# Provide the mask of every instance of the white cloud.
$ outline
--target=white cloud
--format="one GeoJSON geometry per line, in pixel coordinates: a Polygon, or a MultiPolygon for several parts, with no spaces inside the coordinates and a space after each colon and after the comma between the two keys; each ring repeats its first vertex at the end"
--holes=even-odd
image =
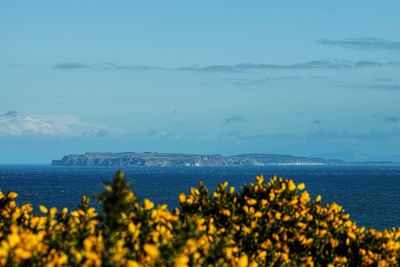
{"type": "Polygon", "coordinates": [[[106,127],[82,121],[75,117],[67,115],[65,116],[53,116],[31,115],[24,115],[14,111],[10,111],[0,115],[0,136],[38,136],[61,137],[99,137],[108,135],[110,130],[106,127]]]}

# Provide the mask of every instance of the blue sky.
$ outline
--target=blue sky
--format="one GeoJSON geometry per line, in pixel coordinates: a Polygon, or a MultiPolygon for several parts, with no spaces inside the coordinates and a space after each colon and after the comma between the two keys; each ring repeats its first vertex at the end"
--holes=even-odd
{"type": "Polygon", "coordinates": [[[0,163],[46,163],[65,154],[92,151],[143,151],[234,154],[252,152],[303,155],[338,155],[345,157],[364,155],[374,159],[400,159],[400,24],[398,1],[283,1],[276,2],[258,1],[247,2],[231,1],[34,1],[9,1],[0,3],[0,133],[0,163]]]}

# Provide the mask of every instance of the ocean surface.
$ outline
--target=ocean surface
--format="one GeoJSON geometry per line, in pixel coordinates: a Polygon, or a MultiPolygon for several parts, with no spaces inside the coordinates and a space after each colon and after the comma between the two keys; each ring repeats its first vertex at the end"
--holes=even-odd
{"type": "MultiPolygon", "coordinates": [[[[197,185],[200,180],[204,181],[210,190],[214,190],[219,183],[226,181],[238,188],[247,183],[254,181],[256,175],[264,174],[267,179],[274,174],[284,177],[294,179],[296,183],[304,182],[308,191],[314,197],[321,193],[324,203],[335,202],[343,206],[359,226],[373,227],[377,229],[400,227],[400,165],[348,165],[344,166],[277,166],[255,167],[134,167],[124,168],[133,190],[140,199],[148,198],[157,203],[166,203],[171,208],[178,207],[178,196],[180,192],[188,192],[189,188],[197,185]]],[[[58,167],[46,165],[0,165],[0,188],[3,192],[14,191],[19,194],[18,203],[31,203],[36,207],[41,204],[51,207],[66,207],[73,209],[78,206],[81,196],[85,194],[90,196],[102,190],[102,182],[111,180],[118,168],[110,167],[58,167]]],[[[96,203],[91,202],[94,206],[99,207],[96,203]]]]}

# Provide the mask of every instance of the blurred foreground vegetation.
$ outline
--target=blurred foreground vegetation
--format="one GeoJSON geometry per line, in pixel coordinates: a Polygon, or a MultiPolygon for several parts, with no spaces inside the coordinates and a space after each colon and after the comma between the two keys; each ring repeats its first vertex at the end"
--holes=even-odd
{"type": "Polygon", "coordinates": [[[104,184],[104,191],[95,197],[103,209],[99,213],[90,205],[88,197],[84,196],[78,209],[74,210],[40,207],[40,214],[35,214],[30,204],[19,206],[15,203],[16,192],[0,193],[0,266],[253,266],[400,266],[400,229],[378,231],[357,226],[339,205],[333,203],[322,207],[320,196],[312,200],[302,184],[297,185],[291,180],[274,177],[267,183],[262,176],[256,177],[256,181],[242,188],[239,192],[224,182],[212,193],[201,183],[186,195],[182,193],[179,197],[180,208],[170,212],[166,205],[155,206],[150,200],[139,201],[129,187],[122,172],[118,172],[112,182],[104,184]]]}

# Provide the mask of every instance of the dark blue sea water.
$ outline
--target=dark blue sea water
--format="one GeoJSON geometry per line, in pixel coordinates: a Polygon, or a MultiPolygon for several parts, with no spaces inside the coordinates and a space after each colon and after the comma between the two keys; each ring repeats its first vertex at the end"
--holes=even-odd
{"type": "MultiPolygon", "coordinates": [[[[278,166],[256,167],[141,167],[124,169],[131,182],[133,191],[141,198],[149,198],[157,203],[167,203],[169,207],[176,207],[179,193],[188,191],[191,186],[196,186],[201,179],[212,190],[220,183],[226,180],[232,185],[239,187],[254,180],[256,175],[263,174],[268,177],[274,174],[285,177],[294,179],[296,183],[304,182],[308,191],[314,196],[321,194],[324,202],[335,202],[343,206],[347,212],[351,214],[351,218],[361,226],[372,227],[379,229],[395,227],[400,227],[400,165],[372,165],[368,166],[351,165],[347,166],[278,166]]],[[[110,179],[118,169],[106,167],[57,167],[45,165],[0,165],[0,187],[3,192],[14,191],[19,193],[18,203],[31,203],[37,207],[40,203],[48,206],[76,208],[80,201],[80,197],[85,194],[91,196],[102,189],[102,182],[110,179]]]]}

